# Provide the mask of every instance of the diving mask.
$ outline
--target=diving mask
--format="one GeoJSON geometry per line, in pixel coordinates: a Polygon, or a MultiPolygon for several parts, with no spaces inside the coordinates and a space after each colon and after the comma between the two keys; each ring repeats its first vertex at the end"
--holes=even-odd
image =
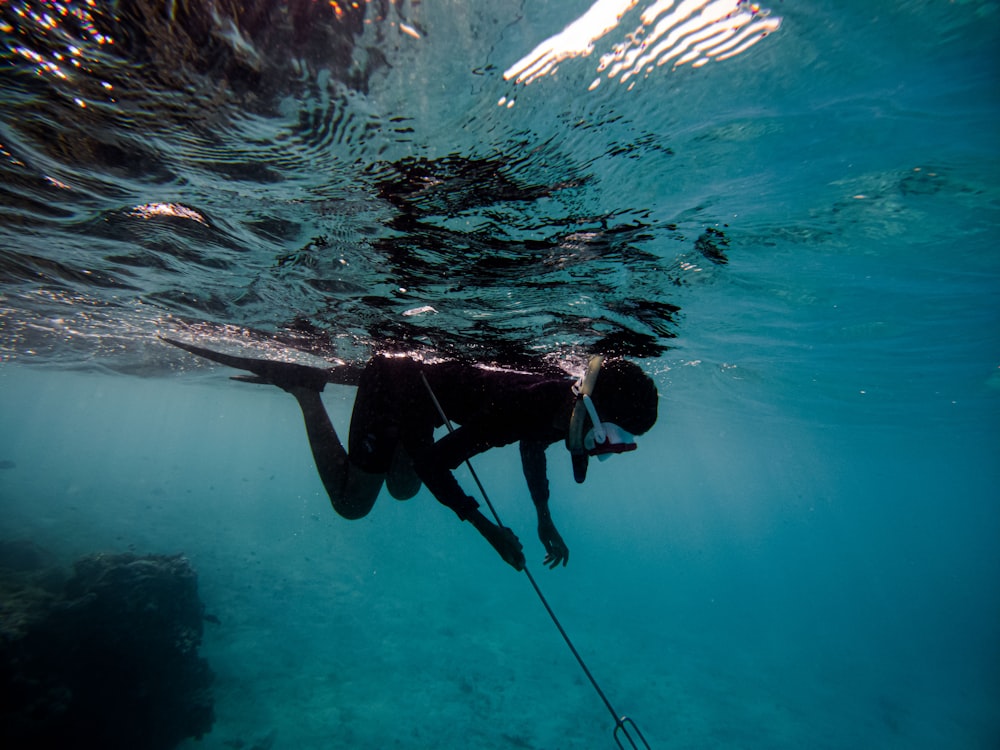
{"type": "Polygon", "coordinates": [[[612,455],[635,450],[637,446],[632,435],[614,423],[601,421],[591,396],[604,360],[603,356],[597,355],[590,358],[587,370],[572,388],[577,400],[571,416],[569,432],[567,436],[567,446],[573,458],[574,477],[578,483],[582,483],[586,476],[587,464],[589,456],[595,456],[602,461],[612,455]],[[589,419],[590,429],[585,431],[589,419]]]}

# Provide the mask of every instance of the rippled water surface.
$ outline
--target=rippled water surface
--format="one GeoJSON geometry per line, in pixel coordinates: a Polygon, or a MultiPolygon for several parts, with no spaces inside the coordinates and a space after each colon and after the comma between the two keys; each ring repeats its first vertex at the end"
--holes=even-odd
{"type": "MultiPolygon", "coordinates": [[[[354,525],[332,516],[317,482],[294,408],[284,395],[237,384],[156,338],[168,334],[224,349],[304,361],[364,359],[376,350],[418,350],[490,361],[556,360],[571,369],[591,350],[634,356],[658,381],[662,420],[634,455],[611,461],[579,491],[553,456],[553,503],[575,556],[545,582],[616,701],[636,716],[654,747],[995,747],[1000,739],[1000,558],[997,551],[1000,436],[999,5],[991,2],[567,2],[229,0],[77,2],[0,1],[0,436],[0,493],[6,536],[27,536],[67,556],[124,547],[189,554],[220,625],[207,631],[205,650],[218,675],[218,725],[203,747],[600,747],[612,744],[607,716],[520,582],[428,497],[403,505],[381,500],[372,516],[354,525]]],[[[483,458],[483,470],[527,546],[536,544],[516,463],[483,458]]],[[[348,420],[351,392],[330,389],[335,420],[348,420]]]]}

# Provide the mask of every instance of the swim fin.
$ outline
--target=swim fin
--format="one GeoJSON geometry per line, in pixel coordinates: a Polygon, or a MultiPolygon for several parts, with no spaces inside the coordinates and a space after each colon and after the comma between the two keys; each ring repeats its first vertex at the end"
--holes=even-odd
{"type": "Polygon", "coordinates": [[[254,376],[237,376],[233,379],[260,384],[272,384],[286,390],[293,387],[302,387],[321,392],[327,383],[346,385],[358,385],[363,367],[359,365],[345,365],[329,368],[318,368],[300,364],[242,357],[226,354],[173,339],[160,336],[161,340],[196,355],[230,367],[251,372],[254,376]]]}

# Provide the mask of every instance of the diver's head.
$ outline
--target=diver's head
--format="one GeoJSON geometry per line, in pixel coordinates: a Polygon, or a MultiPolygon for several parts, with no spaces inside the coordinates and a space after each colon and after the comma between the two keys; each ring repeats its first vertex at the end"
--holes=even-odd
{"type": "Polygon", "coordinates": [[[658,395],[654,382],[635,364],[623,359],[606,359],[600,355],[590,359],[586,373],[573,387],[576,399],[566,443],[573,459],[574,476],[577,482],[584,482],[590,455],[602,461],[615,454],[633,450],[637,447],[633,437],[649,430],[657,419],[658,395]]]}

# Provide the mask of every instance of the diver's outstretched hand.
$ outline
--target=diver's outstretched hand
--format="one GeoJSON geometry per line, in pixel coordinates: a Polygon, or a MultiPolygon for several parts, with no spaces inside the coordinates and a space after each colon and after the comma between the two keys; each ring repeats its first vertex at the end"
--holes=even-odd
{"type": "Polygon", "coordinates": [[[539,519],[538,532],[539,538],[546,550],[546,556],[542,563],[552,569],[560,565],[567,566],[569,554],[568,548],[550,518],[539,519]]]}
{"type": "Polygon", "coordinates": [[[506,562],[519,571],[523,570],[526,562],[522,544],[512,530],[503,526],[494,526],[495,532],[494,538],[487,537],[492,545],[506,562]]]}
{"type": "Polygon", "coordinates": [[[519,571],[525,568],[525,557],[523,553],[523,547],[519,540],[512,530],[503,526],[496,526],[477,510],[472,512],[468,519],[482,535],[494,548],[507,563],[519,571]]]}

